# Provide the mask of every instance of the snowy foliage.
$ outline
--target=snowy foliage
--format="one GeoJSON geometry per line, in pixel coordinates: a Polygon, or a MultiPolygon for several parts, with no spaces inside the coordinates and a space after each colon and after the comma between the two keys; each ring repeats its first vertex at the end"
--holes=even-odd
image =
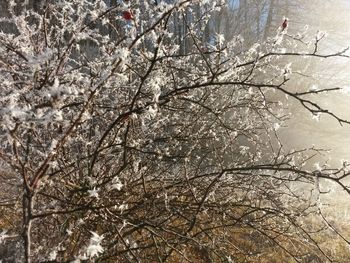
{"type": "Polygon", "coordinates": [[[104,237],[97,234],[97,233],[90,231],[92,235],[90,242],[86,249],[86,254],[88,258],[92,258],[98,256],[101,252],[102,254],[104,250],[100,243],[102,242],[103,238],[104,237]]]}
{"type": "Polygon", "coordinates": [[[0,234],[0,244],[3,243],[7,236],[7,234],[6,236],[7,230],[2,230],[2,232],[0,234]]]}
{"type": "MultiPolygon", "coordinates": [[[[290,91],[286,85],[293,77],[292,64],[285,60],[291,56],[323,56],[313,51],[295,49],[293,43],[285,41],[286,35],[278,33],[273,39],[243,49],[243,38],[239,36],[228,38],[211,28],[212,16],[225,9],[223,1],[119,1],[113,6],[102,0],[90,1],[49,1],[37,10],[17,6],[14,1],[8,1],[8,16],[0,20],[14,28],[13,33],[0,32],[0,128],[1,158],[16,176],[22,198],[23,230],[22,250],[27,260],[49,258],[59,262],[95,259],[119,262],[161,262],[199,257],[207,252],[217,261],[221,259],[232,262],[243,257],[253,257],[261,242],[273,243],[276,250],[290,250],[290,257],[297,258],[311,247],[321,254],[322,248],[316,249],[311,240],[306,247],[293,246],[294,238],[309,236],[298,217],[316,212],[310,199],[292,186],[297,181],[308,189],[314,189],[314,173],[305,169],[305,163],[318,149],[284,150],[277,133],[282,128],[287,115],[281,108],[285,96],[297,102],[314,116],[328,114],[342,123],[347,123],[309,99],[308,95],[330,90],[312,89],[301,92],[290,91]],[[240,233],[239,242],[250,239],[252,246],[249,250],[233,245],[230,239],[235,232],[240,233]],[[126,22],[121,15],[125,9],[133,10],[134,19],[126,22]],[[86,229],[96,229],[101,235],[86,229]]],[[[319,171],[318,180],[327,178],[336,182],[338,175],[332,170],[319,171]]],[[[342,52],[330,56],[342,56],[342,52]]],[[[316,38],[322,41],[323,34],[316,38]]]]}

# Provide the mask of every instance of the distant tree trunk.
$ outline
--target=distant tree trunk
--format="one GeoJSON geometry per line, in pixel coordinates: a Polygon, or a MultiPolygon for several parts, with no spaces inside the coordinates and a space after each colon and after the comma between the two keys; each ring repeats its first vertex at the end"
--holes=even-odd
{"type": "Polygon", "coordinates": [[[272,24],[274,12],[275,2],[275,0],[270,0],[270,3],[269,3],[267,16],[266,25],[264,29],[263,39],[265,39],[272,33],[272,29],[273,25],[272,24]]]}
{"type": "Polygon", "coordinates": [[[260,33],[261,29],[260,27],[262,14],[260,6],[260,3],[257,2],[256,5],[256,17],[255,15],[256,19],[256,40],[258,41],[260,38],[260,33]]]}

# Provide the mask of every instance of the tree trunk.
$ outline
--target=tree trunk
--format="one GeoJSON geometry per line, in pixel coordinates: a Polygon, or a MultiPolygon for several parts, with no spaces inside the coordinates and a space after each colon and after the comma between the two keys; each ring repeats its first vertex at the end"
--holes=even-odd
{"type": "Polygon", "coordinates": [[[273,16],[273,12],[275,4],[275,0],[271,0],[269,4],[269,9],[267,17],[266,24],[265,26],[263,39],[265,39],[269,36],[271,32],[273,16]]]}
{"type": "Polygon", "coordinates": [[[23,236],[25,255],[25,263],[30,263],[31,261],[31,257],[30,259],[31,253],[31,231],[32,219],[33,199],[33,194],[30,192],[26,191],[23,195],[23,199],[22,203],[23,207],[23,236]]]}

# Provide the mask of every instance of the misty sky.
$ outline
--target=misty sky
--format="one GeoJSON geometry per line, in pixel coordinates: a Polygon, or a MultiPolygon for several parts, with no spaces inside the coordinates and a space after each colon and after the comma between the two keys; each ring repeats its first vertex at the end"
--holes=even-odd
{"type": "MultiPolygon", "coordinates": [[[[335,120],[323,115],[319,120],[313,119],[310,113],[305,111],[300,111],[300,105],[295,105],[293,110],[298,112],[289,122],[290,129],[286,129],[281,133],[286,142],[293,138],[293,144],[289,147],[301,147],[314,145],[321,148],[328,149],[332,149],[330,156],[324,156],[324,160],[330,159],[329,163],[333,165],[339,165],[342,159],[350,159],[350,125],[346,125],[342,126],[335,120]]],[[[296,34],[295,28],[299,28],[304,25],[309,25],[309,37],[316,35],[318,30],[327,32],[327,39],[321,45],[320,52],[324,53],[331,52],[335,52],[346,48],[350,43],[350,31],[346,29],[350,28],[350,21],[348,18],[350,14],[350,0],[334,0],[330,1],[322,1],[322,5],[312,6],[305,14],[299,13],[300,17],[291,17],[290,25],[288,34],[296,34]]],[[[334,111],[343,118],[350,119],[350,59],[336,58],[338,59],[317,60],[309,66],[308,71],[312,72],[307,82],[297,83],[300,85],[310,86],[314,85],[320,88],[325,88],[344,87],[344,92],[323,95],[318,102],[324,106],[334,111]]]]}

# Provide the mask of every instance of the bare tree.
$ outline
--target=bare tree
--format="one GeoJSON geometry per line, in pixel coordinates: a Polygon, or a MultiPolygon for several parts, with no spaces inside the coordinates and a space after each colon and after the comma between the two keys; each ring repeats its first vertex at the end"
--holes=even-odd
{"type": "MultiPolygon", "coordinates": [[[[313,171],[305,165],[319,149],[285,150],[279,140],[277,131],[286,118],[287,112],[275,94],[281,94],[299,102],[301,107],[313,114],[327,114],[343,124],[349,123],[318,104],[308,96],[337,90],[333,88],[293,92],[286,87],[286,83],[293,81],[293,72],[284,58],[295,57],[302,59],[347,57],[345,50],[329,54],[321,53],[318,47],[320,39],[316,39],[312,49],[296,50],[281,32],[275,38],[245,50],[239,37],[226,42],[221,34],[212,34],[213,42],[207,45],[204,34],[211,13],[223,7],[221,1],[159,1],[155,2],[133,1],[108,6],[102,1],[72,1],[48,2],[39,11],[24,9],[16,14],[12,0],[9,5],[9,17],[2,19],[17,29],[14,34],[0,33],[1,141],[1,158],[7,174],[14,182],[12,186],[20,193],[11,210],[17,223],[0,236],[0,242],[18,241],[17,261],[32,262],[66,262],[93,259],[103,262],[201,262],[264,261],[277,255],[286,261],[306,262],[311,258],[332,262],[333,256],[318,240],[318,233],[330,222],[323,220],[309,226],[310,214],[318,218],[319,180],[332,181],[350,193],[343,180],[348,177],[347,166],[334,169],[319,167],[313,171]],[[193,45],[181,51],[175,37],[178,27],[173,22],[184,16],[180,37],[193,45]],[[132,19],[125,19],[121,14],[126,11],[132,13],[132,19]]],[[[344,243],[349,241],[338,231],[344,243]]]]}

